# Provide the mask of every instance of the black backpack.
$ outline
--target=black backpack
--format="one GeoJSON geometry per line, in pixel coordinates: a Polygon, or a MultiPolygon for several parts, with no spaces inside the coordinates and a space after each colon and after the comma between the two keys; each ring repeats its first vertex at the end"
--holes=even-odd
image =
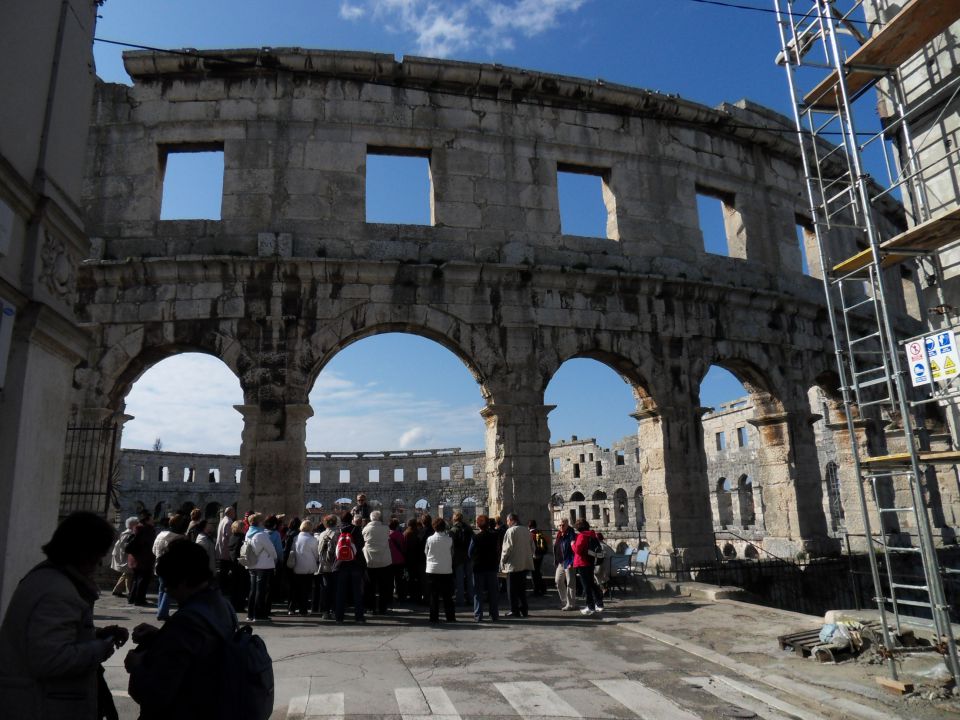
{"type": "Polygon", "coordinates": [[[222,718],[241,718],[245,720],[268,720],[273,711],[274,703],[274,678],[272,660],[261,637],[254,635],[250,625],[239,626],[234,617],[232,630],[225,632],[207,605],[197,604],[188,608],[187,611],[203,619],[223,640],[221,666],[223,686],[220,690],[220,697],[224,699],[222,718]]]}
{"type": "Polygon", "coordinates": [[[595,565],[604,559],[605,551],[603,545],[597,537],[594,535],[589,538],[589,541],[587,555],[593,559],[595,565]]]}

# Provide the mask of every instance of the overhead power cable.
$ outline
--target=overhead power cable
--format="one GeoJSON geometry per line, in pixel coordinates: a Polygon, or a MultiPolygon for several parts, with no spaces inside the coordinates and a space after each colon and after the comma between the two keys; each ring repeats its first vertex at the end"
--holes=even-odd
{"type": "MultiPolygon", "coordinates": [[[[687,0],[690,2],[706,5],[711,5],[731,9],[771,14],[777,14],[777,11],[773,8],[762,7],[732,2],[728,2],[724,0],[687,0]]],[[[862,24],[867,25],[867,21],[848,17],[847,22],[862,24]]],[[[806,17],[806,14],[798,13],[794,12],[790,13],[785,12],[781,15],[787,15],[795,17],[806,17]]],[[[883,24],[876,21],[875,25],[879,27],[883,24]]]]}

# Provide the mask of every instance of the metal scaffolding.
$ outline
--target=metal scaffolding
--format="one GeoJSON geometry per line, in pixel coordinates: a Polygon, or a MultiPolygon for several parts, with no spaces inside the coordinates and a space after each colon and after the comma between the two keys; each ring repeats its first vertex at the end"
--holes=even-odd
{"type": "Polygon", "coordinates": [[[937,384],[931,372],[919,396],[900,356],[906,341],[922,349],[922,364],[928,362],[924,336],[899,338],[894,286],[887,268],[922,257],[933,267],[939,293],[943,275],[937,255],[943,247],[960,239],[960,206],[932,217],[924,190],[923,175],[911,133],[911,124],[937,97],[906,103],[898,68],[960,17],[959,1],[928,2],[909,0],[896,15],[870,32],[864,20],[862,0],[774,0],[782,51],[776,60],[786,68],[801,152],[812,224],[818,244],[821,270],[856,473],[859,507],[863,519],[872,576],[891,676],[896,680],[895,643],[887,621],[891,615],[898,635],[902,613],[909,608],[929,615],[936,642],[956,683],[960,684],[960,667],[926,497],[925,468],[936,464],[956,465],[960,459],[958,451],[931,452],[918,417],[926,403],[942,401],[960,393],[937,384]],[[903,431],[904,450],[881,456],[861,456],[856,440],[855,424],[863,412],[881,418],[903,431]],[[896,111],[879,133],[859,133],[855,101],[881,81],[896,111]],[[872,143],[879,147],[896,134],[901,166],[886,188],[877,184],[864,169],[864,153],[872,143]],[[903,193],[913,214],[908,230],[892,231],[878,219],[876,208],[893,192],[903,193]],[[837,232],[853,236],[859,251],[848,257],[834,257],[833,235],[837,232]],[[922,583],[906,577],[898,555],[919,557],[923,570],[922,583]],[[891,543],[891,529],[900,527],[900,520],[916,528],[916,544],[891,543]],[[897,501],[888,488],[896,482],[909,485],[909,502],[897,501]],[[878,527],[871,529],[870,501],[878,527]]]}

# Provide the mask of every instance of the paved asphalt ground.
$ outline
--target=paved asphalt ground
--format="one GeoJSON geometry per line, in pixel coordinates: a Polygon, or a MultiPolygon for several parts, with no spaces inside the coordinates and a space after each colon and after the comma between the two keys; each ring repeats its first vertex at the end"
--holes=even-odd
{"type": "MultiPolygon", "coordinates": [[[[602,617],[582,617],[579,613],[561,612],[555,596],[532,599],[529,619],[476,623],[465,608],[455,624],[428,625],[424,607],[400,607],[386,616],[369,616],[365,625],[277,615],[273,623],[256,625],[273,658],[277,688],[274,720],[346,720],[350,718],[396,718],[404,720],[447,720],[491,718],[647,718],[651,720],[704,720],[735,717],[761,717],[770,720],[828,718],[867,720],[948,718],[957,706],[893,697],[879,690],[872,676],[885,674],[883,666],[855,662],[829,666],[799,659],[777,647],[776,635],[818,625],[819,619],[736,602],[699,601],[688,598],[629,598],[609,601],[602,617]]],[[[117,622],[128,627],[153,619],[151,608],[134,608],[108,594],[98,602],[98,624],[117,622]]],[[[108,661],[107,678],[123,720],[137,718],[137,707],[126,694],[125,647],[108,661]]]]}

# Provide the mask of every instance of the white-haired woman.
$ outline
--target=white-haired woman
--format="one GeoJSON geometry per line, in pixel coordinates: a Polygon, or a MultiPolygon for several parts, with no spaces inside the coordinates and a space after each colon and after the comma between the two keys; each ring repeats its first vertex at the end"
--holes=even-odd
{"type": "Polygon", "coordinates": [[[363,553],[366,561],[372,594],[376,595],[375,613],[385,614],[391,605],[393,584],[392,555],[389,544],[389,527],[382,522],[382,513],[378,509],[370,513],[370,521],[363,527],[362,531],[364,542],[363,553]]]}
{"type": "Polygon", "coordinates": [[[318,540],[313,533],[314,527],[312,521],[304,520],[299,527],[299,532],[294,541],[291,553],[295,558],[292,564],[288,559],[288,565],[292,570],[291,580],[292,586],[288,609],[288,614],[296,614],[307,615],[310,609],[310,593],[314,575],[318,570],[320,561],[318,540]]]}
{"type": "Polygon", "coordinates": [[[126,550],[126,544],[134,536],[134,530],[139,523],[138,516],[130,516],[125,522],[125,528],[113,546],[111,557],[111,568],[121,574],[111,594],[120,597],[129,595],[133,575],[128,566],[128,558],[126,550]]]}

